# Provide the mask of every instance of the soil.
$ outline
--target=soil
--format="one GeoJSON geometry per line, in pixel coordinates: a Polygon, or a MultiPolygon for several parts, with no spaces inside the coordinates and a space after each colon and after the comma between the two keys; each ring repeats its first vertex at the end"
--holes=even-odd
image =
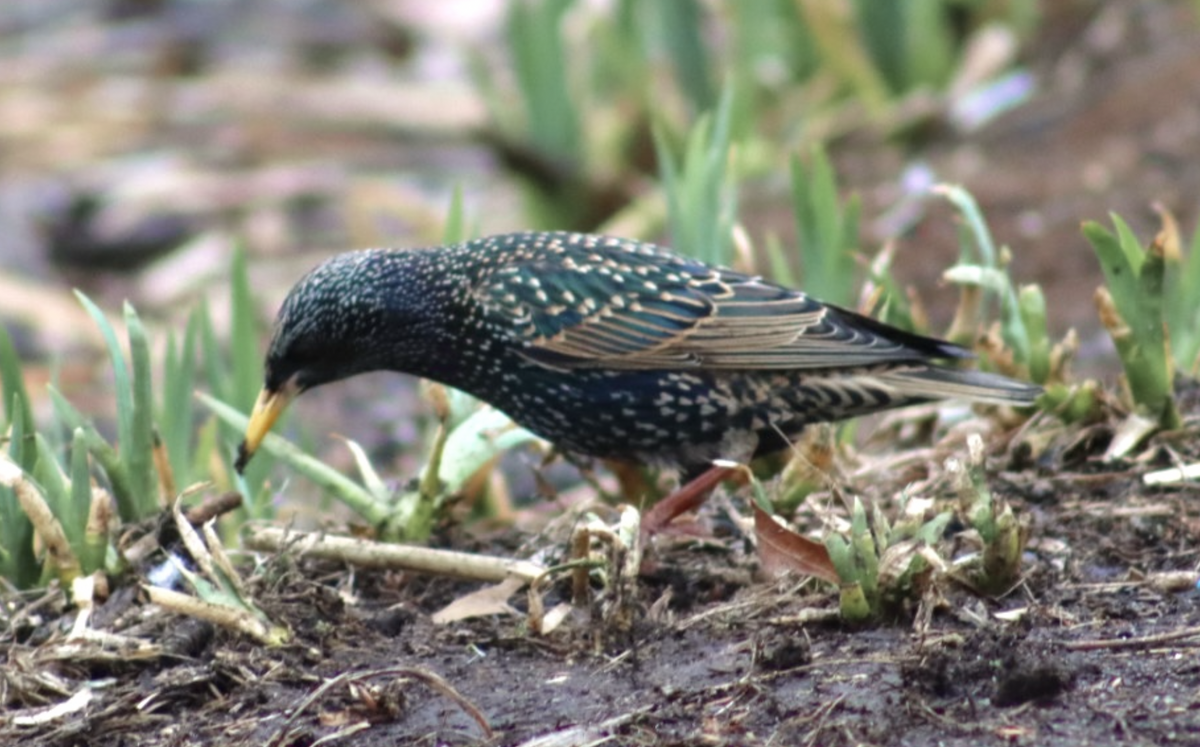
{"type": "MultiPolygon", "coordinates": [[[[511,596],[512,611],[436,625],[433,615],[481,584],[276,555],[243,564],[252,599],[292,637],[277,647],[148,605],[134,578],[118,579],[89,627],[159,646],[152,651],[99,642],[70,642],[65,635],[78,614],[58,593],[6,597],[0,689],[0,744],[112,747],[130,745],[572,745],[1200,745],[1200,595],[1195,584],[1200,558],[1200,485],[1193,481],[1151,488],[1142,479],[1147,471],[1199,461],[1197,397],[1181,397],[1185,429],[1157,436],[1125,460],[1102,459],[1120,417],[1080,426],[994,427],[988,431],[989,487],[1031,523],[1020,581],[1002,595],[983,595],[947,575],[895,618],[856,628],[836,620],[837,591],[802,578],[765,576],[745,523],[745,495],[712,500],[701,510],[701,536],[673,533],[658,538],[636,580],[619,595],[598,585],[591,603],[575,606],[560,627],[542,636],[531,632],[525,594],[511,596]],[[91,694],[86,706],[53,713],[80,693],[91,694]]],[[[1078,232],[1078,223],[1117,210],[1145,237],[1157,227],[1149,205],[1158,199],[1174,209],[1185,229],[1195,225],[1200,187],[1200,47],[1187,3],[1071,4],[1075,12],[1054,11],[1030,57],[1043,86],[1036,100],[975,136],[934,138],[927,154],[941,177],[967,183],[1000,239],[1028,257],[1016,265],[1045,287],[1059,333],[1072,325],[1084,330],[1084,363],[1109,372],[1089,300],[1100,275],[1078,232]]],[[[938,498],[948,497],[937,466],[963,449],[960,431],[919,429],[922,439],[871,444],[839,456],[846,494],[877,500],[890,511],[906,483],[923,479],[938,498]],[[897,453],[926,453],[918,467],[894,468],[897,453]]],[[[544,521],[491,530],[447,528],[433,545],[501,556],[564,560],[567,531],[544,521]]],[[[852,144],[833,153],[847,182],[865,193],[867,216],[878,212],[902,163],[893,150],[852,144]]],[[[914,283],[927,288],[954,258],[950,213],[934,209],[902,242],[922,258],[903,269],[914,283]]],[[[371,443],[407,404],[389,404],[357,427],[345,428],[345,394],[306,405],[334,429],[371,443]]],[[[546,607],[572,598],[565,577],[546,590],[546,607]]],[[[354,399],[383,388],[375,379],[347,387],[354,399]]],[[[797,517],[802,529],[821,528],[812,506],[797,517]]]]}
{"type": "MultiPolygon", "coordinates": [[[[1194,482],[1148,489],[1139,477],[1149,467],[1199,457],[1194,433],[1159,436],[1142,454],[1142,464],[1101,462],[1099,455],[1112,433],[1103,425],[1087,436],[1055,426],[1027,429],[990,460],[990,489],[1033,523],[1020,581],[1001,596],[983,596],[952,576],[940,577],[916,607],[885,621],[857,628],[836,619],[837,593],[808,579],[764,577],[745,528],[743,499],[709,501],[704,536],[668,533],[655,540],[632,591],[602,590],[547,635],[532,634],[524,594],[512,595],[510,612],[435,624],[434,613],[481,586],[440,577],[350,568],[282,553],[254,571],[251,595],[272,620],[291,629],[291,641],[271,648],[206,623],[146,607],[133,586],[125,586],[97,610],[91,626],[160,645],[161,651],[144,657],[101,646],[64,642],[62,625],[74,615],[54,596],[18,612],[6,654],[5,683],[10,717],[0,729],[3,742],[45,745],[314,744],[337,733],[357,745],[628,745],[1200,744],[1200,595],[1195,588],[1200,526],[1194,482]],[[16,724],[86,680],[95,690],[92,703],[79,714],[33,726],[16,724]],[[1030,466],[1015,470],[1030,454],[1020,439],[1046,440],[1053,444],[1030,466]]],[[[453,530],[436,544],[508,557],[538,552],[543,561],[562,560],[569,542],[562,524],[553,523],[530,541],[506,530],[482,539],[453,530]]],[[[870,499],[897,495],[914,471],[847,454],[860,467],[842,488],[870,499]]],[[[962,436],[951,431],[927,453],[930,462],[962,451],[962,436]]],[[[547,608],[571,598],[570,582],[564,576],[542,597],[547,608]]],[[[924,467],[928,492],[943,495],[949,490],[935,467],[924,467]]]]}

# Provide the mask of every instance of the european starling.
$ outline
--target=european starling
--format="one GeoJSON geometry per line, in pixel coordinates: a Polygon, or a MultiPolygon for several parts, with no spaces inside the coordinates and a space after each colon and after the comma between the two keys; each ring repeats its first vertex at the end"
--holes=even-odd
{"type": "Polygon", "coordinates": [[[501,235],[430,250],[375,249],[341,254],[318,266],[292,289],[279,313],[266,360],[265,385],[254,408],[237,463],[241,470],[290,400],[312,387],[373,370],[392,370],[429,378],[468,392],[507,413],[514,421],[567,451],[582,455],[678,467],[694,476],[718,458],[742,461],[780,450],[808,423],[836,420],[945,397],[1012,405],[1031,405],[1040,388],[996,375],[939,366],[934,361],[971,357],[967,350],[950,343],[912,334],[758,278],[684,257],[647,243],[592,235],[529,232],[501,235]]]}

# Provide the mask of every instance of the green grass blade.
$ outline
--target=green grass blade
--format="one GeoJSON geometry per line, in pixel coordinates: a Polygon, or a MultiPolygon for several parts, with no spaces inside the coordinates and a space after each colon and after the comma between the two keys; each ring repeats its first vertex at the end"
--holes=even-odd
{"type": "MultiPolygon", "coordinates": [[[[0,575],[18,588],[26,588],[36,583],[41,569],[33,553],[33,527],[21,506],[13,488],[6,484],[0,484],[0,575]]],[[[15,437],[20,431],[20,418],[14,422],[12,432],[15,437]]],[[[35,449],[31,447],[23,449],[32,459],[36,459],[35,449]]],[[[24,473],[29,474],[14,457],[10,460],[24,473]]],[[[10,457],[13,448],[10,444],[10,457]]]]}
{"type": "MultiPolygon", "coordinates": [[[[1141,267],[1140,247],[1136,238],[1121,218],[1115,214],[1109,214],[1118,231],[1115,235],[1099,224],[1088,220],[1083,226],[1083,232],[1099,258],[1106,281],[1119,307],[1135,306],[1138,290],[1138,277],[1141,267]]],[[[1127,317],[1127,321],[1134,322],[1127,317]]]]}
{"type": "Polygon", "coordinates": [[[78,290],[74,293],[99,329],[105,342],[113,373],[118,429],[118,443],[127,444],[132,442],[133,416],[134,410],[132,388],[128,368],[114,329],[102,311],[84,294],[78,290]]]}
{"type": "Polygon", "coordinates": [[[1118,245],[1125,257],[1128,264],[1133,271],[1133,277],[1140,277],[1142,265],[1146,258],[1146,255],[1139,240],[1128,225],[1119,215],[1112,212],[1111,216],[1118,236],[1118,245]]]}
{"type": "Polygon", "coordinates": [[[39,435],[34,438],[39,458],[31,475],[41,489],[47,504],[54,515],[62,525],[72,546],[77,547],[82,538],[82,527],[87,518],[85,513],[80,521],[75,520],[80,517],[73,514],[70,497],[70,487],[54,452],[44,438],[39,435]]]}
{"type": "Polygon", "coordinates": [[[961,241],[960,246],[965,250],[961,261],[972,264],[979,264],[988,268],[996,268],[998,253],[991,233],[974,197],[963,187],[956,185],[938,185],[934,191],[943,196],[954,205],[966,223],[966,230],[973,241],[961,241]],[[965,251],[969,247],[974,247],[979,256],[975,261],[967,257],[965,251]]]}
{"type": "Polygon", "coordinates": [[[132,363],[131,398],[133,410],[131,415],[129,432],[119,445],[122,458],[126,465],[137,503],[138,514],[131,518],[140,519],[155,513],[160,506],[157,472],[154,461],[154,425],[153,418],[154,406],[148,342],[144,327],[132,306],[128,302],[123,306],[132,363]]]}
{"type": "Polygon", "coordinates": [[[805,24],[811,31],[811,36],[820,51],[821,66],[848,85],[870,114],[875,115],[882,111],[890,97],[888,84],[864,44],[855,21],[846,17],[839,4],[830,3],[825,0],[799,0],[798,5],[802,11],[805,24]]]}
{"type": "MultiPolygon", "coordinates": [[[[907,92],[922,85],[941,89],[953,71],[956,54],[956,43],[947,21],[947,9],[945,0],[907,0],[901,3],[880,3],[866,0],[862,3],[879,7],[891,5],[902,9],[904,16],[902,23],[902,65],[903,75],[896,92],[907,92]]],[[[883,28],[885,34],[889,31],[898,36],[893,28],[883,28]]]]}
{"type": "MultiPolygon", "coordinates": [[[[109,473],[123,519],[135,520],[151,514],[157,509],[156,482],[153,462],[152,401],[150,394],[149,355],[144,333],[139,324],[129,330],[131,350],[136,370],[136,388],[113,328],[101,310],[83,293],[76,291],[76,296],[100,329],[108,351],[114,379],[121,467],[104,463],[112,449],[99,448],[98,444],[104,441],[97,436],[90,439],[94,453],[109,473]]],[[[134,318],[127,309],[126,320],[134,318]]]]}
{"type": "Polygon", "coordinates": [[[538,436],[513,424],[507,415],[497,410],[486,408],[476,410],[472,415],[450,432],[438,465],[438,478],[446,494],[455,494],[461,490],[468,479],[487,463],[500,454],[524,444],[539,441],[538,436]]]}
{"type": "Polygon", "coordinates": [[[734,35],[734,63],[738,68],[738,81],[747,83],[761,79],[761,70],[767,65],[769,70],[782,63],[785,73],[781,78],[795,82],[807,80],[817,68],[819,63],[818,49],[796,3],[789,0],[728,3],[721,10],[731,16],[734,35]]]}
{"type": "Polygon", "coordinates": [[[857,283],[857,270],[854,257],[858,242],[858,203],[856,199],[849,200],[844,208],[839,204],[835,174],[830,162],[822,149],[814,147],[808,167],[798,156],[791,161],[792,207],[796,226],[803,282],[810,287],[820,288],[823,299],[844,306],[853,306],[853,293],[857,283]]]}
{"type": "Polygon", "coordinates": [[[1200,285],[1200,228],[1196,228],[1189,251],[1182,251],[1174,264],[1168,257],[1165,282],[1165,311],[1172,351],[1178,368],[1194,376],[1200,374],[1196,367],[1200,362],[1200,285]]]}
{"type": "Polygon", "coordinates": [[[447,213],[443,234],[444,243],[450,245],[465,241],[467,237],[463,191],[461,184],[456,184],[453,190],[449,207],[447,213]]]}
{"type": "Polygon", "coordinates": [[[99,433],[91,422],[84,416],[52,385],[47,390],[55,410],[59,418],[71,432],[82,427],[87,435],[88,450],[96,460],[108,481],[118,508],[119,513],[123,518],[134,517],[137,513],[132,488],[125,464],[118,453],[99,433]]]}
{"type": "Polygon", "coordinates": [[[1164,286],[1165,264],[1162,254],[1153,248],[1144,255],[1138,279],[1138,296],[1142,303],[1141,328],[1134,331],[1145,351],[1146,376],[1151,380],[1151,400],[1146,404],[1165,426],[1176,427],[1179,423],[1179,417],[1174,407],[1171,362],[1164,330],[1164,286]]]}
{"type": "Polygon", "coordinates": [[[768,236],[765,243],[764,252],[767,259],[767,263],[770,279],[784,286],[795,287],[799,286],[800,282],[788,259],[788,254],[777,237],[773,236],[768,236]]]}
{"type": "Polygon", "coordinates": [[[665,49],[671,61],[675,77],[695,112],[704,111],[712,107],[716,98],[708,59],[709,55],[704,40],[704,25],[703,10],[700,4],[694,0],[669,0],[665,2],[643,2],[638,4],[643,13],[642,20],[665,49]]]}
{"type": "Polygon", "coordinates": [[[1115,234],[1094,222],[1085,223],[1082,230],[1099,258],[1115,310],[1124,326],[1109,318],[1105,324],[1117,348],[1133,400],[1166,427],[1178,425],[1179,417],[1173,399],[1173,385],[1164,329],[1164,290],[1165,260],[1159,248],[1144,251],[1125,222],[1114,214],[1112,218],[1116,230],[1115,234]]]}
{"type": "Polygon", "coordinates": [[[192,393],[195,387],[196,348],[199,334],[198,311],[193,311],[189,318],[182,342],[179,346],[173,334],[168,338],[161,404],[158,413],[158,421],[163,442],[177,487],[193,483],[191,466],[194,420],[192,393]]]}
{"type": "MultiPolygon", "coordinates": [[[[1032,346],[1030,331],[1021,312],[1020,300],[978,204],[970,193],[959,185],[938,185],[934,191],[943,196],[957,209],[964,223],[960,231],[960,263],[946,272],[943,277],[954,282],[983,289],[985,299],[998,304],[1002,339],[1012,351],[1016,363],[1029,366],[1032,346]]],[[[979,331],[974,329],[956,329],[952,338],[962,333],[970,337],[979,331]]]]}
{"type": "Polygon", "coordinates": [[[945,280],[961,285],[968,285],[983,289],[991,297],[1000,299],[1001,337],[1014,354],[1014,359],[1019,363],[1028,364],[1031,354],[1030,334],[1026,324],[1026,317],[1022,313],[1020,300],[1017,296],[1010,277],[1006,270],[973,264],[959,264],[942,274],[945,280]]]}
{"type": "Polygon", "coordinates": [[[829,554],[831,562],[835,569],[842,583],[846,584],[855,581],[858,575],[857,568],[853,555],[852,546],[846,538],[836,532],[831,531],[824,537],[824,544],[829,554]]]}
{"type": "Polygon", "coordinates": [[[70,499],[69,518],[59,517],[71,544],[79,558],[83,573],[90,573],[103,567],[107,550],[107,537],[95,537],[88,535],[88,523],[93,501],[88,443],[88,438],[85,428],[76,428],[73,434],[71,450],[70,479],[70,499]]]}
{"type": "Polygon", "coordinates": [[[884,322],[908,331],[923,333],[928,332],[923,328],[919,328],[917,322],[914,318],[910,300],[892,273],[892,267],[895,251],[894,245],[889,245],[881,249],[868,265],[866,272],[869,279],[880,291],[880,301],[873,310],[869,310],[874,316],[884,322]]]}
{"type": "Polygon", "coordinates": [[[197,308],[198,338],[205,383],[216,398],[225,401],[234,401],[235,395],[232,377],[225,374],[225,352],[219,343],[212,321],[212,317],[206,300],[202,299],[197,308]]]}
{"type": "Polygon", "coordinates": [[[1022,286],[1018,294],[1018,303],[1024,328],[1028,334],[1028,357],[1027,364],[1030,378],[1036,383],[1045,384],[1050,376],[1051,362],[1050,358],[1052,346],[1047,327],[1047,309],[1044,295],[1040,287],[1036,285],[1022,286]]]}
{"type": "MultiPolygon", "coordinates": [[[[232,361],[232,387],[226,387],[231,398],[224,400],[232,403],[244,412],[250,412],[264,381],[263,358],[260,346],[261,328],[255,296],[251,288],[247,260],[244,252],[240,247],[234,254],[230,272],[232,314],[230,334],[230,353],[232,361]]],[[[247,509],[252,516],[262,518],[270,512],[269,504],[260,500],[267,494],[263,488],[275,463],[269,452],[256,459],[245,471],[243,479],[247,487],[247,509]]],[[[235,429],[224,423],[222,429],[229,444],[240,442],[243,431],[235,429]]],[[[227,468],[232,467],[233,449],[221,449],[227,468]]]]}
{"type": "Polygon", "coordinates": [[[528,141],[558,158],[575,159],[581,151],[580,128],[568,81],[569,59],[563,45],[562,18],[571,5],[571,0],[516,0],[510,4],[507,28],[509,46],[525,112],[528,141]]]}
{"type": "Polygon", "coordinates": [[[70,516],[73,526],[68,528],[65,522],[63,527],[68,529],[68,536],[75,547],[81,547],[82,533],[91,502],[90,467],[88,456],[86,429],[77,428],[73,433],[70,455],[70,472],[68,508],[66,514],[70,516]],[[82,518],[84,522],[75,524],[76,518],[82,518]],[[77,536],[72,530],[78,529],[77,536]]]}
{"type": "Polygon", "coordinates": [[[235,387],[233,403],[246,410],[252,408],[263,382],[262,358],[259,347],[260,326],[257,317],[257,308],[254,294],[251,289],[245,253],[240,246],[234,254],[230,274],[232,315],[230,340],[235,387]]]}
{"type": "Polygon", "coordinates": [[[859,33],[865,48],[878,72],[887,82],[892,92],[903,92],[907,87],[908,81],[906,73],[907,64],[906,47],[907,35],[905,31],[906,3],[894,2],[877,2],[873,0],[857,0],[855,4],[859,33]]]}
{"type": "Polygon", "coordinates": [[[6,329],[0,326],[0,396],[3,400],[5,422],[12,431],[12,442],[9,446],[9,452],[14,462],[27,472],[32,468],[36,458],[33,450],[25,447],[26,437],[35,432],[35,426],[18,354],[6,329]]]}
{"type": "MultiPolygon", "coordinates": [[[[332,492],[344,503],[374,526],[380,526],[388,517],[388,507],[375,500],[369,491],[315,458],[305,453],[298,447],[276,434],[268,434],[260,449],[271,454],[305,476],[319,486],[332,492]]],[[[242,432],[248,423],[248,417],[238,410],[203,393],[197,393],[198,400],[223,422],[242,432]]]]}
{"type": "Polygon", "coordinates": [[[655,144],[660,166],[660,178],[667,196],[669,223],[673,246],[676,250],[710,263],[728,265],[732,263],[732,230],[736,209],[736,192],[732,179],[728,177],[728,163],[732,145],[732,117],[734,101],[733,86],[728,86],[722,96],[715,114],[702,116],[689,133],[681,162],[672,155],[662,127],[655,127],[655,144]]]}

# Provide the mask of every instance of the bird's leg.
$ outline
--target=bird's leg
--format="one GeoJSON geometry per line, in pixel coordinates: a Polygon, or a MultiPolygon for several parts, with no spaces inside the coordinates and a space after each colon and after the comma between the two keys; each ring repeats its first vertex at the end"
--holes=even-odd
{"type": "Polygon", "coordinates": [[[709,467],[698,475],[688,480],[676,491],[662,499],[643,515],[641,523],[641,532],[643,541],[660,531],[679,515],[697,508],[708,498],[714,488],[721,482],[739,472],[741,468],[715,465],[709,467]]]}
{"type": "Polygon", "coordinates": [[[651,480],[650,470],[646,467],[633,462],[616,460],[605,460],[604,464],[617,480],[619,487],[619,493],[625,501],[632,503],[639,503],[657,498],[660,494],[656,481],[651,480]]]}

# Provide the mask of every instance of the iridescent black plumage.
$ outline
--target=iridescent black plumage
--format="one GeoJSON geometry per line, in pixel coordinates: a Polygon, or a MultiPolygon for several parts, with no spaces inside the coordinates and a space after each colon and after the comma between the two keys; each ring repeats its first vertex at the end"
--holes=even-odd
{"type": "Polygon", "coordinates": [[[434,250],[368,250],[335,256],[299,282],[281,309],[267,358],[266,386],[243,457],[248,458],[275,416],[259,418],[259,408],[277,413],[295,395],[311,387],[380,368],[427,377],[476,395],[565,450],[591,456],[670,464],[695,471],[715,458],[743,460],[784,447],[806,425],[944,397],[1028,405],[1040,391],[1038,387],[989,374],[939,367],[935,361],[969,356],[961,347],[906,332],[739,272],[713,267],[639,241],[567,233],[512,233],[434,250]]]}

